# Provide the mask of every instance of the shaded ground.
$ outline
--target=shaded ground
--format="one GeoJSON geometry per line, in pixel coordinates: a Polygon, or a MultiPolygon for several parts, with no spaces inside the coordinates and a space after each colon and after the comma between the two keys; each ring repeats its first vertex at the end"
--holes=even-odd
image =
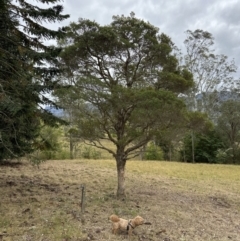
{"type": "MultiPolygon", "coordinates": [[[[131,240],[148,241],[152,240],[175,241],[216,241],[240,240],[240,193],[237,184],[240,184],[240,179],[236,181],[233,188],[228,187],[224,180],[220,180],[221,184],[212,182],[197,182],[193,180],[158,174],[145,174],[137,168],[142,163],[136,162],[132,165],[136,168],[128,167],[126,180],[127,196],[126,200],[116,200],[114,194],[116,183],[116,174],[114,162],[106,161],[84,161],[50,161],[41,165],[39,169],[28,164],[0,166],[0,190],[1,194],[0,209],[0,240],[9,240],[20,241],[27,240],[56,241],[117,240],[128,240],[125,234],[115,236],[111,234],[111,225],[107,217],[114,213],[127,219],[140,215],[152,224],[137,227],[131,240]],[[84,216],[81,216],[80,202],[81,198],[81,184],[86,184],[86,204],[84,216]]],[[[169,169],[175,163],[169,163],[169,169]]],[[[214,168],[213,164],[208,168],[214,168]]]]}

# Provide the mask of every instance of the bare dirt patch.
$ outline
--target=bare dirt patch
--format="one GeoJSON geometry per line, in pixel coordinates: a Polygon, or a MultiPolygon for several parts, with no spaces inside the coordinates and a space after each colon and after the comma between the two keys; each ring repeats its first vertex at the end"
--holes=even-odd
{"type": "MultiPolygon", "coordinates": [[[[14,240],[69,241],[104,240],[128,240],[124,233],[117,236],[111,235],[111,225],[107,217],[114,213],[126,219],[139,215],[145,218],[149,225],[137,227],[131,240],[153,241],[157,240],[172,241],[217,241],[240,240],[240,184],[235,172],[236,178],[233,185],[229,187],[229,180],[204,178],[200,181],[193,178],[179,178],[180,173],[173,175],[170,168],[177,172],[175,163],[150,163],[132,162],[127,168],[126,184],[127,196],[126,200],[117,200],[114,195],[116,187],[116,173],[114,161],[103,160],[99,161],[89,161],[50,161],[41,165],[39,169],[28,164],[0,166],[0,190],[1,194],[0,211],[0,240],[14,240]],[[169,168],[169,173],[151,172],[150,168],[147,172],[141,171],[141,165],[155,165],[154,171],[157,166],[164,165],[169,168]],[[81,195],[81,184],[86,184],[86,204],[84,216],[81,215],[80,205],[81,195]]],[[[196,164],[194,168],[199,168],[196,164]]],[[[208,167],[214,168],[214,165],[208,167]]]]}

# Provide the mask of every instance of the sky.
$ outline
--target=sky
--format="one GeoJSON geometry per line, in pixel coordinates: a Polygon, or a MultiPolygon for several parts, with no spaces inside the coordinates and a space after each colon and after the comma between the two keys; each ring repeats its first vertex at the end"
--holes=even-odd
{"type": "MultiPolygon", "coordinates": [[[[165,33],[170,37],[177,47],[184,51],[184,46],[183,42],[186,38],[186,30],[192,30],[201,29],[209,32],[213,35],[215,43],[214,46],[216,53],[228,56],[229,61],[234,59],[238,69],[237,75],[240,79],[240,0],[119,0],[64,0],[60,2],[64,7],[64,13],[70,14],[70,18],[67,20],[61,23],[61,25],[67,25],[71,22],[77,22],[79,18],[94,20],[100,24],[105,25],[111,23],[113,15],[122,15],[129,16],[131,12],[135,12],[135,17],[148,21],[153,25],[159,28],[159,33],[165,33]]],[[[33,2],[33,0],[29,0],[29,2],[33,2]]]]}

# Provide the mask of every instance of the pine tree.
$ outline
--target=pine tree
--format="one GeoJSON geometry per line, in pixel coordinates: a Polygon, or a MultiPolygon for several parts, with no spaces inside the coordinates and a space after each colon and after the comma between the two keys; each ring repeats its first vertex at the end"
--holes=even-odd
{"type": "Polygon", "coordinates": [[[60,5],[54,5],[60,0],[40,0],[39,2],[53,5],[52,7],[42,8],[33,5],[23,0],[11,1],[13,0],[0,0],[0,160],[15,158],[22,156],[40,147],[36,140],[39,135],[39,131],[41,124],[54,125],[62,121],[43,109],[43,105],[55,105],[47,96],[53,90],[58,87],[58,75],[60,72],[57,57],[62,49],[50,46],[46,44],[48,40],[57,40],[64,36],[64,27],[54,31],[44,27],[44,23],[51,22],[62,21],[70,16],[61,14],[64,8],[60,5]]]}

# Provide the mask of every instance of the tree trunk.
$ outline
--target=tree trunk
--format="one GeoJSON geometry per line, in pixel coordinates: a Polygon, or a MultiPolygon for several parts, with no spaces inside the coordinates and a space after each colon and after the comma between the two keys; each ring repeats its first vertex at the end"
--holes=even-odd
{"type": "Polygon", "coordinates": [[[147,144],[146,144],[143,146],[142,147],[140,150],[140,160],[142,161],[144,159],[145,151],[146,153],[146,148],[147,144]]]}
{"type": "Polygon", "coordinates": [[[194,134],[193,130],[191,134],[192,142],[192,162],[195,163],[195,151],[194,138],[194,134]]]}
{"type": "Polygon", "coordinates": [[[126,161],[122,156],[121,154],[119,157],[118,155],[116,159],[117,165],[117,171],[118,181],[117,194],[117,198],[121,199],[122,198],[126,197],[125,190],[125,167],[126,161]]]}
{"type": "Polygon", "coordinates": [[[70,159],[74,159],[73,151],[74,147],[73,149],[74,146],[73,143],[73,139],[71,133],[70,135],[70,159]]]}
{"type": "Polygon", "coordinates": [[[126,196],[125,191],[125,184],[124,186],[125,180],[125,170],[122,166],[122,168],[118,168],[117,172],[118,174],[118,181],[117,196],[118,198],[122,198],[126,196]]]}
{"type": "Polygon", "coordinates": [[[184,142],[183,151],[183,159],[185,163],[186,161],[186,155],[185,148],[185,144],[184,142]]]}
{"type": "Polygon", "coordinates": [[[172,156],[171,145],[169,148],[169,161],[172,161],[172,156]]]}

